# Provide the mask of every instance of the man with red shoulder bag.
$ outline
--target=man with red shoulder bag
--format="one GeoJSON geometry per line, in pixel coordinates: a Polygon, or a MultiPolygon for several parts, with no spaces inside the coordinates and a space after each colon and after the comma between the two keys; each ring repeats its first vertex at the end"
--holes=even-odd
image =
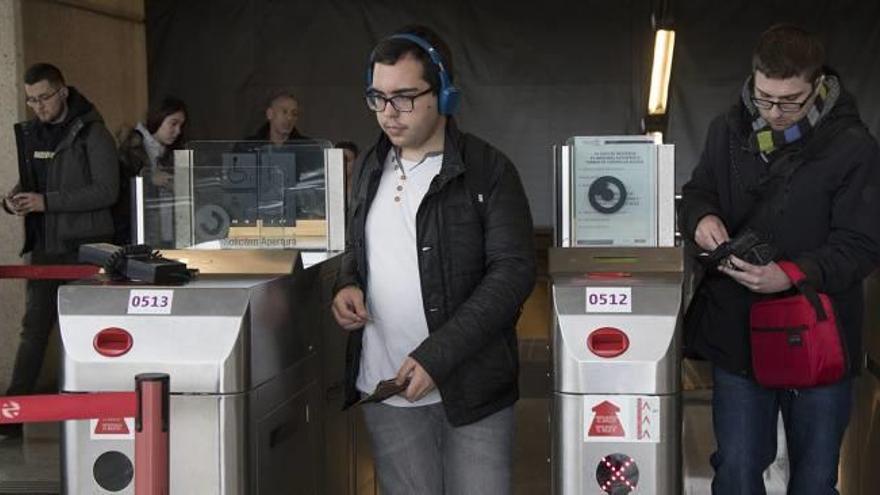
{"type": "Polygon", "coordinates": [[[684,187],[678,222],[687,240],[706,252],[715,252],[714,262],[700,283],[684,318],[686,351],[713,363],[713,424],[717,447],[710,460],[715,471],[712,487],[714,494],[765,494],[762,473],[775,460],[777,415],[783,413],[790,464],[789,494],[835,494],[840,445],[849,420],[852,400],[852,377],[859,372],[864,305],[862,282],[877,266],[880,259],[880,158],[877,144],[861,120],[853,97],[844,89],[840,75],[825,66],[823,46],[814,34],[793,25],[777,25],[762,33],[754,52],[752,73],[746,80],[738,103],[711,123],[703,152],[690,180],[684,187]],[[780,374],[791,366],[777,366],[767,375],[768,363],[807,342],[801,328],[833,320],[841,352],[841,372],[818,380],[795,373],[796,382],[780,374]],[[722,252],[749,232],[756,232],[773,247],[771,259],[745,261],[740,251],[722,252]],[[800,304],[797,309],[780,309],[782,299],[800,304]],[[817,306],[809,300],[825,301],[817,306]]]}

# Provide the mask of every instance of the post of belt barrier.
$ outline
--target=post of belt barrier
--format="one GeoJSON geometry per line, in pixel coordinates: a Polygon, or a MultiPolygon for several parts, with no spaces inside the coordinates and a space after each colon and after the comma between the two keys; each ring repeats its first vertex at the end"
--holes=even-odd
{"type": "Polygon", "coordinates": [[[169,444],[168,440],[169,430],[169,378],[167,374],[150,373],[138,375],[136,379],[137,411],[135,431],[135,495],[145,494],[154,495],[169,495],[169,444]]]}
{"type": "Polygon", "coordinates": [[[169,495],[169,489],[169,378],[168,374],[148,373],[135,376],[136,392],[111,392],[49,395],[14,396],[0,397],[0,424],[61,421],[127,417],[136,417],[135,450],[135,495],[169,495]]]}

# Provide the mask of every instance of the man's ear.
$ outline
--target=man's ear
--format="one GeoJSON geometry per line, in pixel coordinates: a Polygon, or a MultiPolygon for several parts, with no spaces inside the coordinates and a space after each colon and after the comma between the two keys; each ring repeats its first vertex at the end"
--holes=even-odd
{"type": "Polygon", "coordinates": [[[272,119],[274,116],[274,111],[272,107],[271,106],[266,109],[265,114],[267,120],[272,120],[272,119]]]}
{"type": "Polygon", "coordinates": [[[68,98],[69,94],[69,90],[67,86],[65,85],[60,89],[61,95],[60,95],[62,100],[66,100],[68,98]]]}

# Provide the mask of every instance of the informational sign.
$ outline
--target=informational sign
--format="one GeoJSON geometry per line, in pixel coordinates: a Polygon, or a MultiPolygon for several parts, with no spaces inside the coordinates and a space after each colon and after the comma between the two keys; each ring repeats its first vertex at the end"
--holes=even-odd
{"type": "Polygon", "coordinates": [[[170,290],[134,289],[129,292],[127,314],[171,314],[174,291],[170,290]]]}
{"type": "Polygon", "coordinates": [[[90,438],[93,440],[122,440],[134,438],[134,418],[103,418],[99,419],[90,419],[90,438]]]}
{"type": "Polygon", "coordinates": [[[661,441],[660,414],[660,397],[648,396],[589,395],[584,397],[584,442],[628,442],[657,443],[661,441]]]}
{"type": "Polygon", "coordinates": [[[586,313],[632,313],[632,287],[586,287],[586,313]]]}
{"type": "Polygon", "coordinates": [[[572,149],[572,188],[574,199],[573,241],[576,246],[657,246],[657,148],[650,138],[639,136],[610,136],[606,137],[575,137],[568,142],[572,149]]]}

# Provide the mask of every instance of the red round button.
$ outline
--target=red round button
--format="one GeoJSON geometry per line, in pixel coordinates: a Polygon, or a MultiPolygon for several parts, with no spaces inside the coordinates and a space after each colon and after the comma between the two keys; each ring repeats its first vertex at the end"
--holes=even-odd
{"type": "Polygon", "coordinates": [[[115,327],[111,327],[100,330],[95,336],[93,340],[93,348],[100,354],[107,357],[118,357],[127,353],[132,347],[133,343],[133,339],[130,333],[123,329],[115,327]]]}
{"type": "Polygon", "coordinates": [[[612,327],[601,327],[590,333],[587,339],[587,345],[590,351],[596,355],[605,358],[611,358],[616,357],[626,352],[629,346],[629,341],[628,337],[622,330],[612,327]]]}

